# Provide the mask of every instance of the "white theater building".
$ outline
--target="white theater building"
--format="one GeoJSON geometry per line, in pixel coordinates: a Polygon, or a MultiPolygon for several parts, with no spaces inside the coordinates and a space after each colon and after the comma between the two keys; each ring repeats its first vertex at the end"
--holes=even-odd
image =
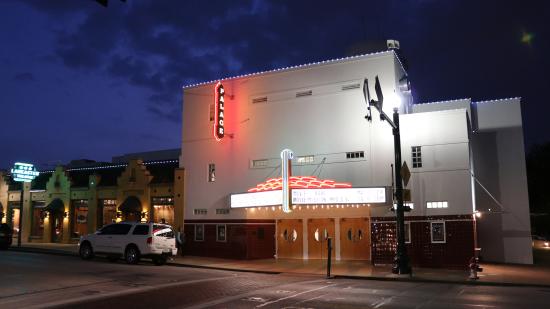
{"type": "Polygon", "coordinates": [[[248,259],[269,257],[308,259],[326,258],[326,238],[333,238],[333,256],[338,260],[365,260],[377,264],[391,263],[396,249],[395,214],[392,210],[392,165],[394,161],[393,135],[389,124],[380,120],[378,111],[372,110],[372,121],[366,121],[367,107],[362,90],[364,78],[369,79],[370,92],[374,97],[374,78],[378,75],[386,101],[383,108],[389,116],[393,113],[389,99],[394,92],[400,99],[400,112],[402,156],[412,174],[405,189],[410,189],[411,197],[407,204],[413,209],[405,214],[407,250],[413,265],[464,267],[478,246],[485,261],[532,264],[529,215],[520,98],[478,102],[466,99],[414,105],[406,84],[407,75],[395,51],[388,51],[223,79],[184,87],[181,168],[185,168],[184,213],[187,253],[191,255],[248,259]],[[288,213],[281,208],[281,152],[285,148],[293,151],[291,188],[293,201],[288,213]]]}

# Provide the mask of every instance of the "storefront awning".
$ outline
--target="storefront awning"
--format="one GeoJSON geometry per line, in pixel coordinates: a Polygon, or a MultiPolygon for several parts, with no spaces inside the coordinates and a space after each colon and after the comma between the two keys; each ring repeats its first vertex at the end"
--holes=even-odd
{"type": "Polygon", "coordinates": [[[57,198],[53,200],[43,209],[51,213],[61,213],[65,211],[65,209],[64,204],[62,200],[58,198],[57,198]]]}
{"type": "Polygon", "coordinates": [[[119,211],[126,213],[138,212],[141,213],[142,209],[141,203],[139,199],[134,196],[130,196],[126,198],[126,199],[118,208],[119,211]]]}

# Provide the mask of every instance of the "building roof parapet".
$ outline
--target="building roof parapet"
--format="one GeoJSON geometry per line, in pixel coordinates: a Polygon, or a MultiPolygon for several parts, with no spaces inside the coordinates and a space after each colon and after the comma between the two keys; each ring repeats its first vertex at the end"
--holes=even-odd
{"type": "Polygon", "coordinates": [[[185,85],[181,88],[186,89],[195,87],[214,83],[220,81],[225,81],[242,78],[263,75],[265,74],[282,72],[305,68],[336,63],[342,62],[350,60],[354,60],[387,54],[391,54],[395,55],[404,71],[406,72],[403,65],[396,52],[392,50],[386,50],[382,51],[358,55],[338,58],[303,64],[268,70],[251,73],[243,74],[234,76],[226,77],[219,79],[201,82],[185,85]]]}

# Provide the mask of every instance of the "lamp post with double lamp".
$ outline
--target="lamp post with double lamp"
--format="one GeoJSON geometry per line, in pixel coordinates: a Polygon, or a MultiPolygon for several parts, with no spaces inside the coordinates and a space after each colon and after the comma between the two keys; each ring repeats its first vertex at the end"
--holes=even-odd
{"type": "Polygon", "coordinates": [[[394,168],[396,182],[395,191],[395,197],[397,201],[397,205],[395,211],[396,215],[397,249],[392,270],[393,274],[411,274],[411,268],[409,265],[409,260],[405,244],[405,235],[404,214],[405,208],[403,204],[403,188],[401,172],[401,148],[399,118],[399,108],[401,104],[401,98],[394,92],[390,97],[393,108],[393,120],[382,110],[384,100],[378,76],[375,76],[375,90],[378,100],[374,100],[370,98],[370,94],[368,86],[368,79],[364,79],[363,90],[364,95],[368,108],[368,113],[365,117],[368,121],[372,121],[371,106],[373,106],[380,112],[380,120],[385,121],[391,126],[394,138],[394,157],[395,161],[394,168]]]}

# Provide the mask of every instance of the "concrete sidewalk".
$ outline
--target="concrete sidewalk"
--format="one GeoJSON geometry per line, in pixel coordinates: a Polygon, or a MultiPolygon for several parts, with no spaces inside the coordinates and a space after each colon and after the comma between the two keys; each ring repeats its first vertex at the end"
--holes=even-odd
{"type": "MultiPolygon", "coordinates": [[[[465,270],[456,270],[413,267],[413,276],[398,276],[391,274],[391,266],[374,266],[367,262],[361,261],[333,261],[331,275],[338,277],[379,280],[389,280],[467,284],[513,286],[532,286],[550,288],[550,267],[545,266],[525,265],[497,264],[485,263],[481,265],[484,270],[478,274],[480,278],[474,281],[468,279],[469,273],[465,270]]],[[[289,273],[312,274],[326,277],[326,261],[322,260],[265,259],[257,260],[237,260],[187,256],[177,256],[168,265],[180,266],[268,273],[289,273]]],[[[19,248],[15,246],[9,250],[39,253],[78,256],[78,246],[74,244],[49,244],[28,243],[19,248]]]]}

